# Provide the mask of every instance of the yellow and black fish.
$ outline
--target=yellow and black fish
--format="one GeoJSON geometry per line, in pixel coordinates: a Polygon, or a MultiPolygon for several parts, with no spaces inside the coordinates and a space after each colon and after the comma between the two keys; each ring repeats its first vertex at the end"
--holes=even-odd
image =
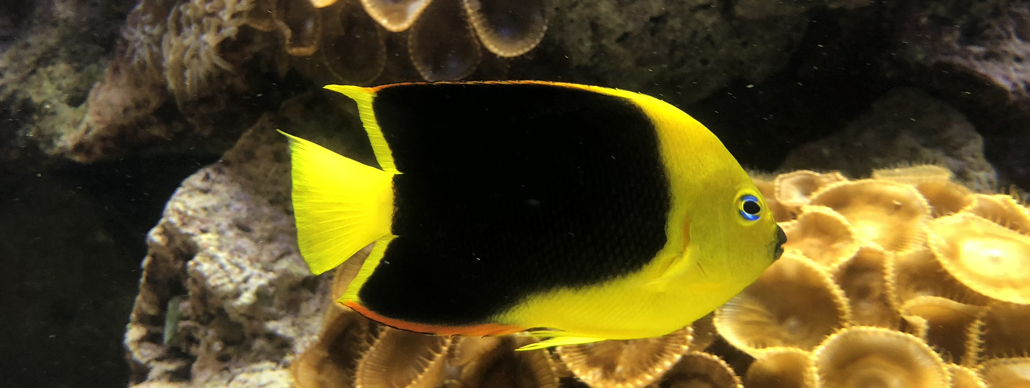
{"type": "Polygon", "coordinates": [[[372,241],[376,245],[339,302],[372,319],[401,329],[446,335],[501,335],[529,329],[548,339],[530,348],[658,336],[677,330],[718,307],[757,278],[781,253],[785,236],[777,226],[753,182],[716,137],[702,125],[673,106],[649,96],[616,89],[547,82],[486,82],[476,83],[400,84],[376,87],[326,86],[355,100],[381,169],[364,165],[291,135],[293,198],[300,251],[314,274],[335,268],[372,241]]]}

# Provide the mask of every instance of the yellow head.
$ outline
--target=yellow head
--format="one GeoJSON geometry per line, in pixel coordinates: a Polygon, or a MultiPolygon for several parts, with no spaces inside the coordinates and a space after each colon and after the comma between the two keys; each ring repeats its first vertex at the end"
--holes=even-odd
{"type": "Polygon", "coordinates": [[[719,143],[718,147],[722,152],[712,152],[713,163],[720,163],[724,167],[714,169],[712,176],[700,178],[695,187],[704,187],[688,204],[687,216],[691,223],[704,227],[691,228],[690,235],[696,243],[698,264],[713,281],[735,284],[739,287],[734,294],[758,278],[760,274],[782,254],[782,244],[786,242],[786,235],[777,225],[763,197],[751,179],[719,143]]]}
{"type": "Polygon", "coordinates": [[[786,236],[778,226],[762,195],[754,183],[717,137],[701,124],[682,111],[664,102],[648,96],[627,92],[626,96],[638,103],[655,122],[661,142],[663,155],[672,188],[673,202],[667,233],[669,239],[666,256],[672,264],[668,272],[677,273],[666,291],[681,294],[682,305],[681,317],[694,320],[718,307],[751,283],[780,256],[786,236]]]}

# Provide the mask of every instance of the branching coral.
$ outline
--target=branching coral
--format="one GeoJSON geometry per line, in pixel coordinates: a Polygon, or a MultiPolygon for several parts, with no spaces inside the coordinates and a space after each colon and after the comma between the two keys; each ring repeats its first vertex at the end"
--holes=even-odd
{"type": "MultiPolygon", "coordinates": [[[[1006,197],[975,194],[952,182],[949,174],[934,166],[918,166],[874,172],[877,178],[853,181],[834,173],[797,172],[756,181],[770,203],[784,207],[775,214],[789,237],[785,253],[761,278],[706,319],[664,337],[563,347],[548,351],[514,352],[515,345],[533,340],[524,336],[448,339],[433,337],[407,339],[412,348],[394,355],[390,364],[407,371],[435,371],[420,374],[449,387],[510,386],[526,387],[568,385],[576,380],[591,387],[698,386],[734,387],[743,384],[733,370],[744,371],[744,387],[856,387],[872,385],[894,387],[966,387],[1005,386],[1026,381],[1030,341],[1030,305],[1022,303],[1023,268],[1030,268],[1030,257],[1023,250],[1028,222],[1026,207],[1006,197]],[[481,376],[484,362],[490,370],[523,371],[504,381],[481,376]]],[[[367,334],[366,325],[328,324],[323,339],[299,360],[323,368],[333,362],[359,372],[325,372],[335,376],[387,374],[385,369],[360,370],[373,351],[364,352],[359,337],[327,334],[341,327],[367,334]],[[338,351],[346,357],[326,356],[325,343],[342,341],[334,338],[349,338],[352,350],[338,351]]],[[[356,314],[336,308],[335,319],[351,323],[356,314]]],[[[410,378],[393,386],[423,386],[410,378]]],[[[385,341],[383,331],[373,341],[385,341]]],[[[338,275],[339,284],[346,281],[346,275],[338,275]]]]}

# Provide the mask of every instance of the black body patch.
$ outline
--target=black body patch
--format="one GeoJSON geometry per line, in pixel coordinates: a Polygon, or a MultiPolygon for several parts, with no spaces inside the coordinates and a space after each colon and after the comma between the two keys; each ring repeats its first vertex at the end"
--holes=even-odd
{"type": "Polygon", "coordinates": [[[636,105],[625,99],[567,87],[532,84],[415,84],[381,88],[373,104],[376,118],[392,151],[396,167],[402,174],[395,176],[394,238],[374,273],[358,293],[364,306],[383,316],[434,325],[466,325],[478,323],[517,304],[525,295],[558,287],[576,287],[599,283],[644,267],[666,243],[665,227],[670,205],[670,191],[653,122],[636,105]]]}

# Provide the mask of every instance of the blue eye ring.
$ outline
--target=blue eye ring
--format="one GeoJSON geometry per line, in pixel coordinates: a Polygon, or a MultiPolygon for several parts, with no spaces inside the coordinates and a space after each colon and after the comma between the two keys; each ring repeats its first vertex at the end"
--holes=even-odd
{"type": "Polygon", "coordinates": [[[758,220],[761,216],[761,206],[758,198],[753,195],[747,194],[740,197],[738,208],[739,213],[745,220],[752,221],[758,220]]]}

